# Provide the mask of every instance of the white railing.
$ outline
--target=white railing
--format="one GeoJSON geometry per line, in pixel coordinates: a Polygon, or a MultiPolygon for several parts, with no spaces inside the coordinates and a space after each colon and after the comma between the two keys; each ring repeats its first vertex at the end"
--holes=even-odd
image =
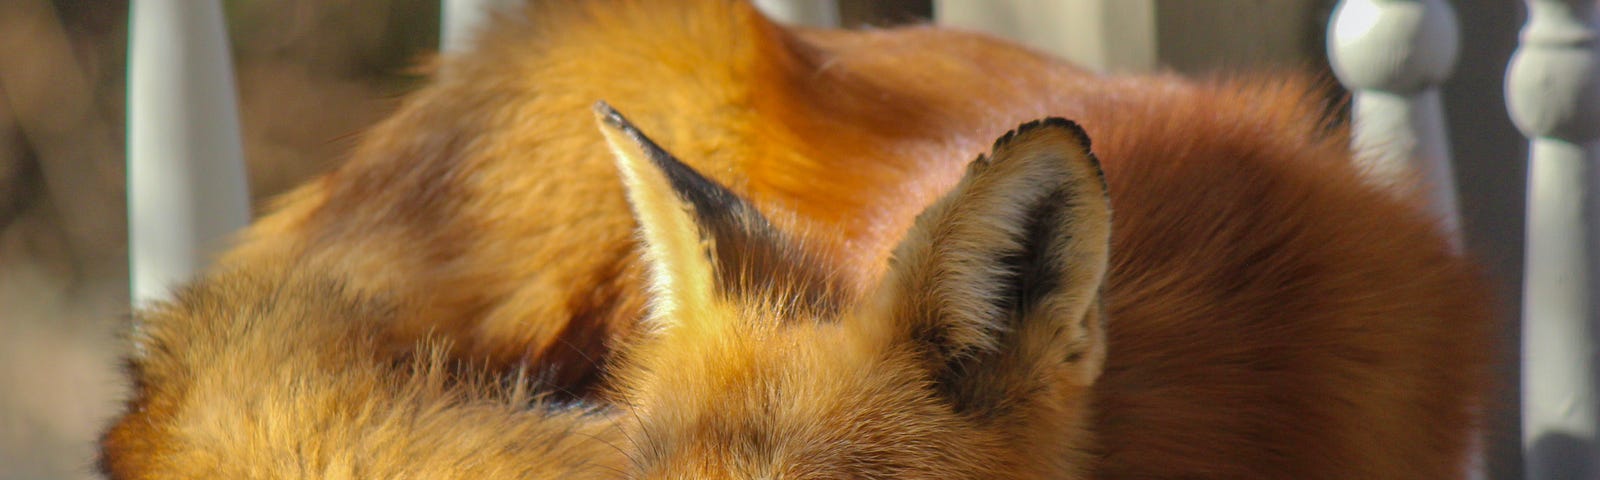
{"type": "Polygon", "coordinates": [[[1458,207],[1440,87],[1452,72],[1458,53],[1458,27],[1453,9],[1444,0],[1345,0],[1338,3],[1329,29],[1328,44],[1329,61],[1337,77],[1352,93],[1352,136],[1358,159],[1374,181],[1404,187],[1416,177],[1431,194],[1432,207],[1453,232],[1459,229],[1458,207]]]}
{"type": "MultiPolygon", "coordinates": [[[[1523,445],[1527,479],[1593,477],[1600,471],[1600,446],[1595,442],[1600,403],[1597,399],[1600,263],[1596,257],[1600,204],[1593,190],[1600,137],[1600,64],[1596,54],[1595,0],[1526,0],[1530,14],[1520,47],[1509,68],[1506,95],[1518,128],[1531,140],[1523,346],[1523,445]]],[[[168,286],[198,271],[230,232],[246,223],[248,216],[235,98],[220,7],[216,0],[134,0],[132,18],[129,100],[129,200],[131,265],[136,302],[162,297],[168,286]]],[[[1454,229],[1458,224],[1455,189],[1439,88],[1457,59],[1458,26],[1446,0],[1343,0],[1329,28],[1328,54],[1340,80],[1354,92],[1354,144],[1376,181],[1390,182],[1414,175],[1432,190],[1435,210],[1454,229]]],[[[1104,70],[1137,71],[1160,67],[1158,0],[996,0],[988,2],[934,0],[938,23],[989,30],[1104,70]]],[[[442,50],[453,52],[468,48],[473,29],[500,0],[443,0],[442,50]]],[[[840,23],[836,0],[754,0],[760,8],[784,22],[832,27],[840,23]]]]}
{"type": "Polygon", "coordinates": [[[445,53],[457,53],[471,48],[471,40],[475,35],[475,30],[485,24],[496,10],[511,7],[514,2],[507,0],[441,0],[440,35],[440,50],[445,53]]]}
{"type": "Polygon", "coordinates": [[[968,0],[934,0],[935,21],[942,25],[989,32],[1062,57],[1093,69],[1110,72],[1130,72],[1154,70],[1157,66],[1155,0],[993,0],[980,2],[968,0]]]}
{"type": "MultiPolygon", "coordinates": [[[[1339,81],[1351,92],[1351,128],[1353,148],[1370,181],[1396,188],[1423,188],[1428,191],[1432,209],[1461,246],[1459,210],[1441,87],[1452,73],[1459,54],[1459,29],[1453,9],[1445,0],[1342,0],[1336,6],[1328,29],[1327,48],[1330,65],[1339,81]]],[[[1480,478],[1484,475],[1484,437],[1480,437],[1474,453],[1473,475],[1480,478]]]]}
{"type": "Polygon", "coordinates": [[[781,22],[798,25],[817,27],[836,27],[840,25],[839,11],[836,0],[753,0],[753,3],[767,15],[781,22]]]}
{"type": "Polygon", "coordinates": [[[249,199],[232,68],[221,6],[217,0],[136,0],[131,4],[128,94],[128,175],[129,247],[132,297],[136,305],[166,297],[168,289],[198,273],[225,244],[225,239],[249,221],[249,199]]]}
{"type": "Polygon", "coordinates": [[[1600,199],[1595,198],[1600,134],[1600,77],[1594,0],[1528,0],[1529,20],[1521,35],[1520,44],[1509,65],[1505,92],[1513,121],[1530,141],[1528,208],[1523,318],[1523,370],[1522,383],[1524,461],[1527,478],[1600,478],[1600,444],[1596,436],[1600,410],[1597,336],[1600,332],[1600,259],[1595,258],[1600,238],[1600,199]]]}

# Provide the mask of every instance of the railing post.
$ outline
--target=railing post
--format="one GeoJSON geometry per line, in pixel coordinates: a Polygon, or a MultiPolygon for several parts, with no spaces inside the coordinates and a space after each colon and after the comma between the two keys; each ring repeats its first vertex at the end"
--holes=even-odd
{"type": "Polygon", "coordinates": [[[130,266],[132,295],[135,305],[166,297],[169,289],[205,267],[213,254],[225,245],[225,238],[249,222],[249,203],[233,75],[221,5],[217,0],[135,0],[131,6],[128,108],[128,189],[130,266]]]}
{"type": "Polygon", "coordinates": [[[458,53],[469,48],[474,32],[487,21],[493,9],[497,8],[505,1],[501,0],[441,0],[440,36],[440,51],[444,53],[458,53]]]}
{"type": "Polygon", "coordinates": [[[1506,95],[1512,119],[1530,142],[1527,243],[1523,315],[1523,444],[1527,479],[1600,478],[1600,445],[1596,435],[1600,420],[1597,377],[1600,373],[1596,336],[1600,331],[1600,263],[1596,257],[1600,236],[1600,200],[1595,197],[1597,155],[1600,149],[1600,62],[1596,47],[1595,0],[1528,0],[1529,18],[1507,72],[1506,95]]]}
{"type": "Polygon", "coordinates": [[[935,0],[933,11],[936,24],[985,31],[1061,57],[1084,67],[1103,72],[1123,73],[1152,71],[1159,67],[1157,19],[1157,0],[935,0]]]}
{"type": "Polygon", "coordinates": [[[1360,161],[1374,180],[1394,187],[1415,172],[1431,194],[1432,206],[1454,235],[1459,231],[1455,184],[1439,86],[1451,73],[1458,56],[1458,28],[1454,12],[1445,0],[1341,0],[1335,9],[1328,39],[1329,60],[1338,79],[1353,92],[1353,142],[1360,161]]]}
{"type": "Polygon", "coordinates": [[[840,21],[838,5],[836,0],[755,0],[754,4],[765,14],[780,22],[796,25],[815,27],[834,28],[840,26],[840,21]]]}

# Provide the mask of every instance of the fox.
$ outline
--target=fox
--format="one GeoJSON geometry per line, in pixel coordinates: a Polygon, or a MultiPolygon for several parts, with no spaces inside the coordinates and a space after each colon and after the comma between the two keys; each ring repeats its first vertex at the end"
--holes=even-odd
{"type": "Polygon", "coordinates": [[[100,442],[99,468],[108,478],[949,479],[1464,479],[1490,391],[1494,320],[1479,270],[1425,206],[1425,189],[1374,182],[1355,162],[1348,131],[1323,105],[1319,79],[1287,73],[1192,79],[1170,74],[1102,75],[985,34],[927,25],[856,31],[786,27],[735,0],[540,0],[491,20],[468,51],[441,58],[429,84],[408,95],[399,110],[367,131],[342,165],[283,196],[205,271],[166,300],[135,312],[126,369],[133,393],[100,442]]]}

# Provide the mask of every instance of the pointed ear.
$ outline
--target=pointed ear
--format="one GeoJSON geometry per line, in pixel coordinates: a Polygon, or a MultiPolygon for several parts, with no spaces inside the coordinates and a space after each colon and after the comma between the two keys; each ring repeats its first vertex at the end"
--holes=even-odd
{"type": "Polygon", "coordinates": [[[696,315],[720,301],[748,302],[783,297],[781,301],[812,307],[835,305],[836,293],[826,275],[813,268],[817,265],[743,198],[711,179],[706,177],[668,153],[605,102],[598,102],[594,108],[600,127],[613,152],[631,206],[640,227],[644,260],[649,264],[652,286],[652,318],[658,323],[717,317],[713,315],[696,315]]]}
{"type": "Polygon", "coordinates": [[[957,187],[921,214],[896,252],[877,305],[885,305],[901,340],[913,342],[927,351],[942,391],[962,410],[989,411],[1060,384],[1088,386],[1099,374],[1105,350],[1100,310],[1100,290],[1107,266],[1110,210],[1104,178],[1084,130],[1068,120],[1053,118],[1025,124],[996,141],[990,154],[973,161],[957,187]]]}

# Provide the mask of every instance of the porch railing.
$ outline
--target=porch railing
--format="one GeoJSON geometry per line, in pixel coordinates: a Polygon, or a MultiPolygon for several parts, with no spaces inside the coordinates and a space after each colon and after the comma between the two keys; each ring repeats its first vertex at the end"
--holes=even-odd
{"type": "MultiPolygon", "coordinates": [[[[1596,50],[1596,10],[1594,0],[1526,0],[1529,19],[1507,73],[1506,97],[1516,126],[1530,141],[1526,258],[1522,331],[1522,401],[1524,478],[1600,478],[1600,445],[1597,441],[1600,315],[1599,198],[1594,191],[1600,132],[1600,63],[1596,50]]],[[[130,54],[128,180],[132,289],[137,302],[163,297],[169,287],[201,269],[230,233],[248,223],[248,204],[235,94],[220,4],[215,0],[133,0],[130,54]]],[[[1341,81],[1353,91],[1355,146],[1376,181],[1394,181],[1410,170],[1432,188],[1434,209],[1452,229],[1459,225],[1455,180],[1439,89],[1457,59],[1460,33],[1452,9],[1445,0],[1343,0],[1333,15],[1328,42],[1330,60],[1341,81]]],[[[1155,68],[1157,0],[988,1],[935,0],[936,22],[989,30],[1074,57],[1124,70],[1155,68]],[[1060,22],[1090,22],[1103,28],[1062,29],[1060,22]],[[1131,31],[1144,40],[1106,41],[1131,31]]],[[[456,52],[468,46],[472,30],[500,0],[443,0],[443,49],[456,52]]],[[[757,5],[783,21],[833,27],[840,22],[835,0],[756,0],[757,5]]]]}

